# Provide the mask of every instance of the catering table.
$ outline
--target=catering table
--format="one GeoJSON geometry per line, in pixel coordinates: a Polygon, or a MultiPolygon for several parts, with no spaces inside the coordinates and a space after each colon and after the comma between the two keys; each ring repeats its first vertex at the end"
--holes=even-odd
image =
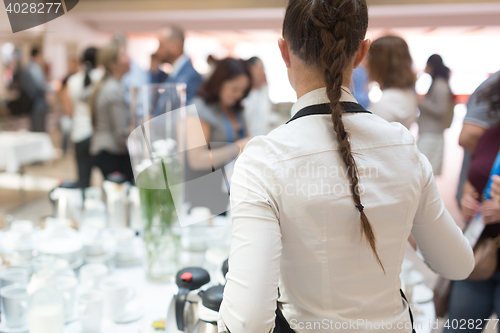
{"type": "MultiPolygon", "coordinates": [[[[164,331],[155,331],[152,327],[154,320],[164,320],[166,316],[169,304],[177,288],[174,283],[162,284],[150,282],[146,279],[144,269],[140,266],[126,268],[115,268],[111,276],[125,279],[136,288],[136,298],[143,312],[142,318],[134,322],[126,324],[118,324],[104,319],[102,326],[101,333],[141,333],[166,332],[164,331]]],[[[417,333],[432,333],[432,324],[436,321],[434,304],[432,301],[423,304],[413,305],[415,326],[417,333]]],[[[77,321],[67,324],[64,333],[80,333],[81,324],[77,321]]]]}
{"type": "Polygon", "coordinates": [[[10,173],[21,172],[22,166],[37,162],[49,160],[55,158],[55,150],[50,137],[47,133],[38,133],[22,131],[16,132],[0,132],[0,170],[4,170],[10,173]]]}
{"type": "MultiPolygon", "coordinates": [[[[101,333],[150,333],[157,332],[152,327],[153,321],[165,318],[168,306],[176,289],[174,283],[166,284],[159,284],[150,282],[146,280],[144,270],[140,267],[120,268],[115,269],[111,276],[118,277],[128,280],[137,290],[137,301],[140,303],[143,314],[142,318],[137,321],[126,324],[117,324],[111,321],[103,320],[101,333]]],[[[421,314],[414,316],[416,333],[432,333],[432,325],[435,321],[435,310],[433,302],[426,303],[417,305],[418,309],[421,314]]],[[[76,321],[67,325],[64,333],[80,333],[80,323],[76,321]]]]}

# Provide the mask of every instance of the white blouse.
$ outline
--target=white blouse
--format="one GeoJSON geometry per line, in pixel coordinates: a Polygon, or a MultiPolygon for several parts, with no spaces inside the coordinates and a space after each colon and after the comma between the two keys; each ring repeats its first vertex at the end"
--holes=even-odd
{"type": "MultiPolygon", "coordinates": [[[[392,325],[391,332],[410,332],[408,306],[400,296],[400,272],[408,237],[413,236],[428,266],[437,273],[449,279],[465,279],[473,269],[474,261],[470,245],[446,209],[437,189],[429,162],[417,149],[412,134],[400,124],[390,123],[375,115],[364,113],[344,114],[343,120],[350,137],[362,188],[361,199],[376,236],[378,253],[385,268],[385,274],[375,259],[371,249],[360,232],[360,214],[352,199],[346,168],[339,152],[339,147],[330,115],[314,115],[300,118],[278,128],[266,136],[257,137],[251,140],[238,160],[232,177],[231,198],[233,230],[227,278],[219,320],[219,332],[246,333],[272,333],[275,321],[276,300],[280,302],[284,316],[297,333],[343,328],[342,332],[382,332],[375,324],[392,325]]],[[[324,87],[304,95],[293,107],[292,115],[307,106],[329,102],[324,87]]],[[[341,101],[356,102],[351,95],[344,91],[341,101]]]]}
{"type": "Polygon", "coordinates": [[[382,97],[378,102],[370,105],[369,110],[375,114],[390,122],[398,122],[402,124],[407,128],[410,129],[411,125],[416,121],[418,109],[418,97],[413,89],[404,89],[390,88],[382,91],[382,97]]]}

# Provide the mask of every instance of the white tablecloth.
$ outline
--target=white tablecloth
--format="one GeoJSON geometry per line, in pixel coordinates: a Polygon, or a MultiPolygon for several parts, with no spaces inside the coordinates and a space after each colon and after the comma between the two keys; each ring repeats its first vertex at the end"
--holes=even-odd
{"type": "MultiPolygon", "coordinates": [[[[158,332],[153,329],[152,325],[155,320],[164,320],[166,316],[168,307],[176,289],[175,284],[159,284],[150,282],[146,279],[144,270],[139,266],[130,268],[116,268],[111,275],[115,277],[119,277],[128,280],[130,284],[136,288],[137,292],[137,296],[136,300],[143,311],[143,317],[137,321],[127,324],[119,324],[106,320],[103,321],[101,333],[149,333],[158,332]]],[[[415,327],[417,333],[428,333],[432,332],[432,325],[436,322],[435,314],[435,310],[433,302],[422,304],[414,305],[415,327]]],[[[67,325],[64,333],[81,333],[81,325],[77,320],[67,325]]]]}
{"type": "Polygon", "coordinates": [[[0,132],[0,170],[4,170],[10,173],[18,172],[21,166],[36,162],[44,161],[52,159],[55,157],[55,150],[52,142],[48,134],[44,133],[37,133],[22,131],[17,132],[0,132]]]}

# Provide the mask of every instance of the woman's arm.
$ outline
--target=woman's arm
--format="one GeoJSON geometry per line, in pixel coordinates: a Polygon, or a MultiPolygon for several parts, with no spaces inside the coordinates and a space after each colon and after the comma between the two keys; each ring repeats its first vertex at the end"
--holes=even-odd
{"type": "Polygon", "coordinates": [[[66,84],[59,93],[62,106],[64,114],[68,116],[72,116],[73,114],[73,107],[71,99],[69,95],[68,86],[68,84],[66,84]]]}
{"type": "Polygon", "coordinates": [[[411,233],[424,258],[425,263],[435,272],[444,277],[453,280],[459,280],[466,279],[472,271],[474,266],[474,259],[472,249],[470,244],[445,207],[437,188],[432,172],[432,168],[426,157],[420,154],[423,175],[422,192],[411,233]]]}
{"type": "Polygon", "coordinates": [[[220,321],[233,333],[268,333],[274,328],[275,318],[275,312],[277,304],[279,271],[282,246],[278,210],[277,205],[268,189],[273,187],[272,173],[269,169],[269,160],[266,155],[264,143],[259,137],[251,141],[236,163],[231,186],[231,213],[233,226],[229,264],[229,271],[226,276],[227,280],[224,292],[224,297],[220,310],[220,321]]]}
{"type": "MultiPolygon", "coordinates": [[[[214,169],[217,169],[229,162],[233,160],[237,157],[248,140],[249,139],[243,139],[236,142],[236,145],[228,143],[222,147],[212,147],[209,151],[207,143],[210,143],[211,129],[209,123],[194,115],[188,115],[186,118],[187,140],[187,145],[188,151],[187,156],[190,167],[196,170],[204,170],[211,169],[213,164],[214,169]]],[[[222,143],[217,144],[222,145],[222,143]]]]}

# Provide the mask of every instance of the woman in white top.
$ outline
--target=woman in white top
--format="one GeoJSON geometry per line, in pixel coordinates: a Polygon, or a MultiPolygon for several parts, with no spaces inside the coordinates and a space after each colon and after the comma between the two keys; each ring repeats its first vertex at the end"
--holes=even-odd
{"type": "Polygon", "coordinates": [[[418,100],[415,89],[416,76],[412,69],[412,60],[407,43],[402,38],[395,36],[385,36],[374,41],[371,46],[368,57],[367,68],[370,79],[378,83],[382,92],[382,97],[378,102],[370,105],[369,110],[375,114],[390,122],[399,122],[409,129],[416,120],[417,112],[418,100]]]}
{"type": "Polygon", "coordinates": [[[359,65],[368,51],[371,42],[364,40],[368,24],[367,6],[365,0],[290,0],[285,14],[282,38],[279,44],[291,84],[299,99],[293,107],[291,121],[265,136],[256,137],[249,142],[237,162],[232,179],[231,199],[233,231],[227,278],[218,320],[219,332],[245,333],[342,331],[347,332],[386,332],[379,325],[392,326],[391,332],[411,332],[408,304],[401,296],[399,276],[408,237],[413,236],[428,266],[434,271],[449,279],[465,279],[473,269],[474,260],[470,245],[446,209],[437,189],[429,162],[417,149],[412,134],[400,124],[390,123],[368,112],[358,105],[348,89],[353,69],[359,65]]]}
{"type": "Polygon", "coordinates": [[[418,120],[419,130],[419,137],[417,143],[419,149],[428,159],[432,166],[434,175],[437,176],[441,175],[444,152],[444,130],[449,127],[453,118],[453,110],[455,97],[451,90],[449,83],[451,70],[445,66],[441,56],[434,54],[428,60],[425,72],[432,76],[432,84],[427,94],[419,102],[420,115],[418,120]]]}
{"type": "Polygon", "coordinates": [[[93,134],[90,110],[88,100],[92,92],[94,85],[103,77],[103,71],[96,68],[96,63],[97,49],[94,47],[89,47],[83,52],[82,63],[83,69],[69,78],[67,85],[67,93],[69,97],[69,102],[66,112],[72,116],[72,121],[71,138],[75,146],[75,153],[78,171],[78,183],[80,187],[85,188],[90,186],[90,180],[93,158],[89,151],[92,134],[93,134]]]}

